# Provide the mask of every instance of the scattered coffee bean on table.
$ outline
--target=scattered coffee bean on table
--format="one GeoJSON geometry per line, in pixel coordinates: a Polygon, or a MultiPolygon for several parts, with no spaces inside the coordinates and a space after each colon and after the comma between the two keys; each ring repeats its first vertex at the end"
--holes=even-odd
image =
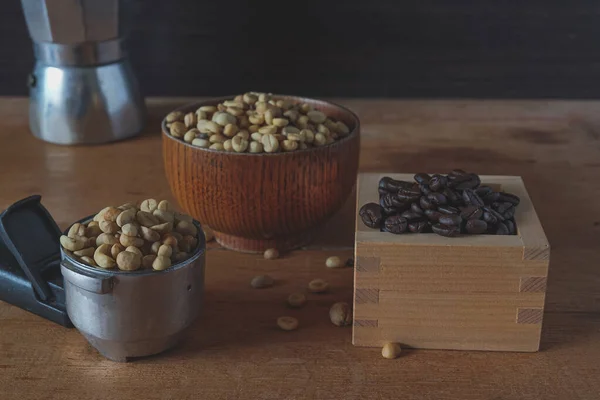
{"type": "Polygon", "coordinates": [[[288,296],[287,303],[290,307],[295,308],[299,308],[303,306],[306,302],[307,301],[306,296],[302,293],[293,293],[288,296]]]}
{"type": "Polygon", "coordinates": [[[414,176],[414,182],[395,180],[389,177],[381,178],[378,185],[379,203],[369,203],[362,205],[359,211],[360,218],[367,227],[395,234],[414,233],[428,233],[432,232],[445,237],[456,237],[467,234],[517,235],[517,227],[514,218],[516,208],[521,200],[516,195],[495,190],[488,186],[482,185],[480,176],[456,168],[447,175],[419,173],[414,176]]]}
{"type": "Polygon", "coordinates": [[[338,268],[343,266],[343,265],[340,258],[336,256],[332,256],[326,259],[326,266],[329,268],[338,268]]]}
{"type": "Polygon", "coordinates": [[[265,250],[264,255],[263,253],[264,258],[269,260],[276,259],[279,257],[279,252],[278,250],[274,248],[270,248],[270,249],[265,250]]]}
{"type": "Polygon", "coordinates": [[[401,347],[400,345],[396,343],[392,343],[388,342],[383,346],[382,351],[382,356],[387,359],[394,359],[398,357],[401,353],[401,347]]]}
{"type": "Polygon", "coordinates": [[[322,293],[327,291],[329,286],[329,285],[325,280],[321,279],[315,279],[308,283],[308,290],[313,293],[322,293]]]}
{"type": "Polygon", "coordinates": [[[283,330],[289,331],[297,329],[299,324],[298,320],[296,318],[287,316],[282,316],[277,319],[277,325],[283,330]]]}
{"type": "Polygon", "coordinates": [[[274,282],[273,278],[268,275],[258,275],[260,276],[255,276],[251,281],[251,287],[258,289],[263,288],[271,287],[272,286],[274,282]]]}
{"type": "Polygon", "coordinates": [[[344,302],[339,302],[332,305],[329,312],[330,319],[333,324],[337,326],[347,326],[352,324],[352,310],[348,303],[344,302]]]}

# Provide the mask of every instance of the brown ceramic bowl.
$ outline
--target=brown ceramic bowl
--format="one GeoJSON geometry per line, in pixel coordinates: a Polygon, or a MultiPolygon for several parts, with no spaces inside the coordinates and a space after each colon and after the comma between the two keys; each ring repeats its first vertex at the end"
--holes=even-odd
{"type": "MultiPolygon", "coordinates": [[[[261,252],[268,248],[275,248],[284,251],[303,246],[309,242],[313,232],[341,207],[352,191],[356,181],[359,157],[360,125],[358,117],[348,109],[329,102],[290,96],[276,96],[310,104],[316,109],[337,120],[343,121],[352,131],[349,135],[327,146],[291,152],[268,154],[237,153],[218,151],[195,147],[169,135],[166,129],[166,121],[162,122],[164,164],[167,178],[174,196],[184,210],[202,223],[212,227],[217,241],[224,247],[243,252],[261,252]]],[[[195,111],[199,106],[216,104],[234,96],[195,103],[178,109],[184,112],[195,111]]]]}

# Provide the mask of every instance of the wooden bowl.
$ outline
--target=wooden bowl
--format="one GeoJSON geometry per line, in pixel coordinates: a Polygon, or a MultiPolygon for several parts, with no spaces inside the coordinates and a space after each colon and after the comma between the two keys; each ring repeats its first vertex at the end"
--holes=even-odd
{"type": "MultiPolygon", "coordinates": [[[[216,240],[224,247],[238,251],[258,253],[270,247],[285,251],[303,246],[310,241],[313,232],[337,211],[344,203],[352,191],[356,181],[359,157],[360,135],[360,125],[358,117],[348,109],[329,102],[290,96],[276,96],[299,102],[306,102],[334,119],[343,121],[351,130],[349,135],[329,145],[292,152],[267,154],[237,153],[218,151],[195,147],[169,135],[166,128],[166,121],[162,121],[163,143],[163,155],[166,174],[172,193],[183,209],[202,223],[210,226],[214,231],[216,240]]],[[[178,111],[191,112],[203,105],[212,105],[230,98],[226,97],[197,103],[182,107],[178,111]]]]}

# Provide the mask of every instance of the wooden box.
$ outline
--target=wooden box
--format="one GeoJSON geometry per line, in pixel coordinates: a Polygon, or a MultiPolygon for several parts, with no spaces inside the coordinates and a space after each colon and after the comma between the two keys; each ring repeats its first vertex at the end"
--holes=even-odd
{"type": "Polygon", "coordinates": [[[518,234],[510,236],[478,235],[448,238],[432,234],[405,234],[397,235],[368,228],[362,222],[357,210],[365,203],[378,201],[378,181],[383,176],[412,181],[413,174],[360,174],[358,181],[358,197],[356,221],[355,251],[353,344],[359,346],[380,346],[389,341],[416,348],[537,352],[539,346],[550,252],[550,248],[539,220],[521,178],[508,176],[481,176],[482,184],[499,187],[504,191],[516,194],[521,200],[515,215],[518,234]]]}

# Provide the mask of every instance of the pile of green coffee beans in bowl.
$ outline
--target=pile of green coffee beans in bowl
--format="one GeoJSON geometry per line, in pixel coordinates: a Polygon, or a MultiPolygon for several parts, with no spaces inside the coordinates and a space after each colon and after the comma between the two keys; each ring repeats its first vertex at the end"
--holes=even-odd
{"type": "Polygon", "coordinates": [[[201,106],[194,112],[184,113],[180,111],[171,112],[166,118],[166,125],[170,135],[194,146],[219,151],[242,153],[266,153],[289,152],[328,145],[350,134],[350,128],[341,121],[336,121],[322,112],[314,109],[309,103],[299,103],[265,93],[249,92],[218,104],[201,106]]]}

